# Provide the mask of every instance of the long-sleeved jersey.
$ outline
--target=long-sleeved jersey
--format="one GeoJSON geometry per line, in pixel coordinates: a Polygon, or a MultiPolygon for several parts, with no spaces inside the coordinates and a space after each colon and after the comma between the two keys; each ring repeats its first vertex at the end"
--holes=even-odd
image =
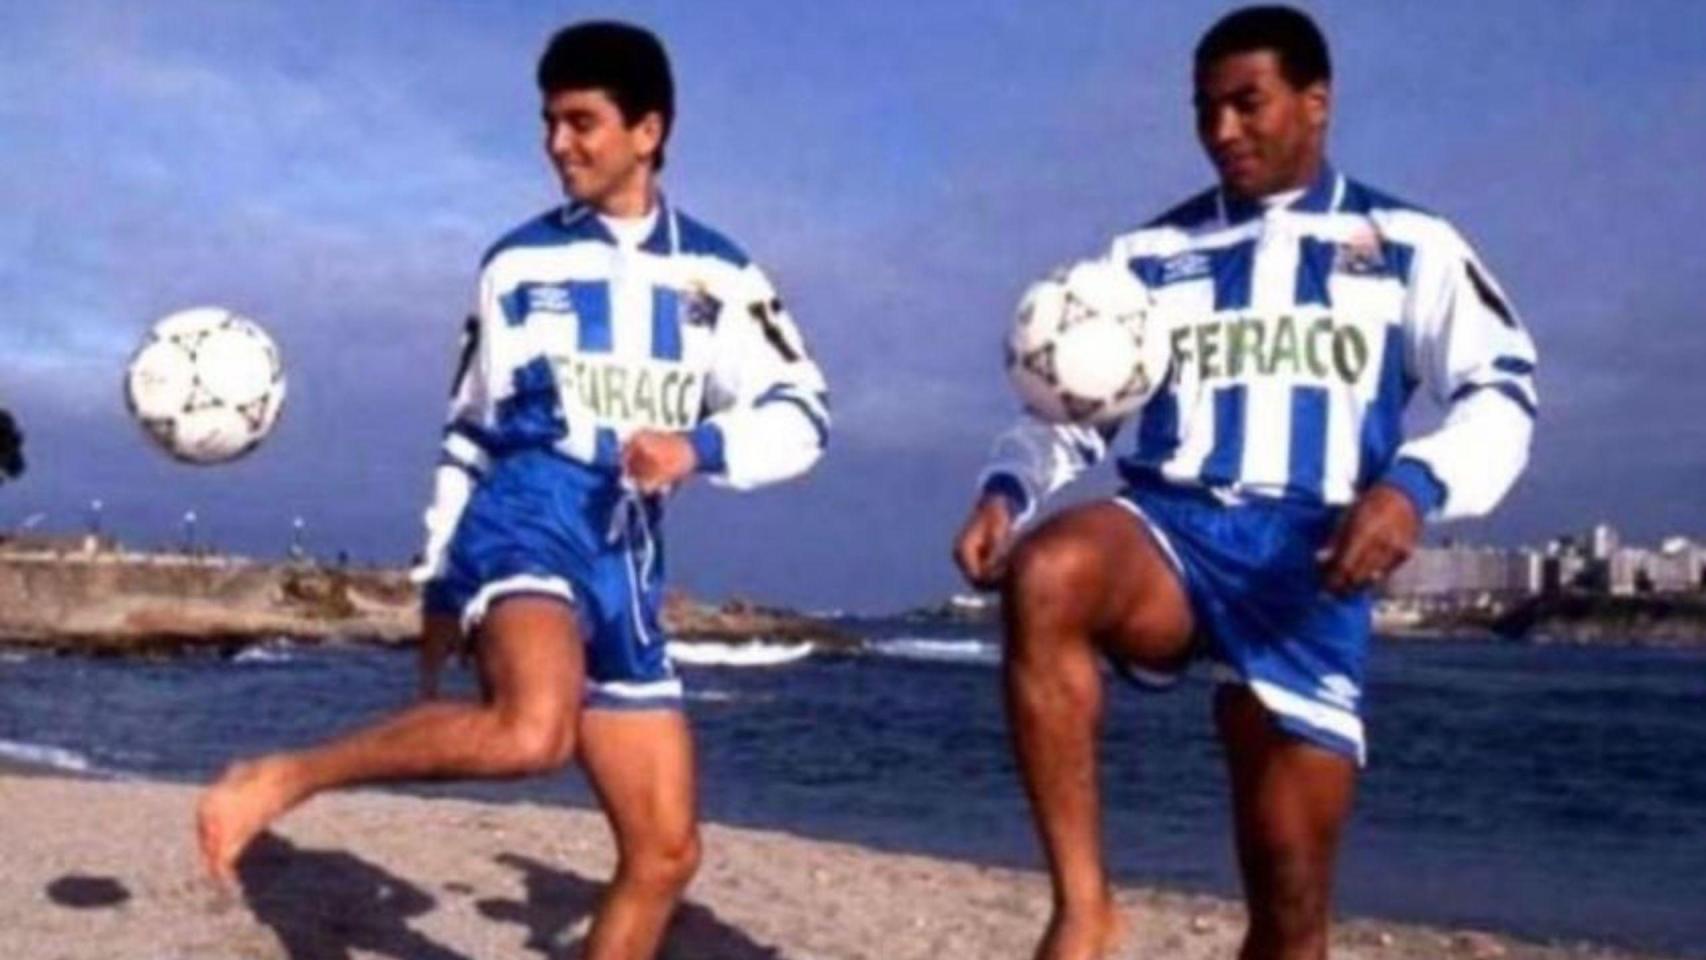
{"type": "MultiPolygon", "coordinates": [[[[1157,307],[1151,314],[1171,343],[1167,381],[1137,415],[1135,449],[1118,463],[1125,476],[1206,488],[1229,495],[1342,506],[1375,482],[1393,483],[1412,497],[1424,515],[1449,517],[1485,514],[1506,493],[1526,463],[1537,405],[1534,343],[1494,279],[1451,224],[1329,170],[1288,202],[1246,203],[1209,189],[1136,231],[1115,239],[1108,255],[1150,289],[1157,307]],[[1439,429],[1414,439],[1403,439],[1403,411],[1418,385],[1446,410],[1439,429]]],[[[1023,513],[1106,454],[1115,429],[1047,425],[1028,418],[999,437],[981,485],[1014,498],[1023,513]]]]}
{"type": "Polygon", "coordinates": [[[763,273],[729,240],[659,200],[653,228],[639,244],[623,244],[592,209],[575,204],[543,214],[502,238],[482,260],[476,313],[470,319],[429,509],[423,575],[431,576],[472,488],[494,459],[523,450],[545,449],[619,477],[621,444],[642,428],[683,433],[694,446],[700,472],[720,484],[742,490],[799,475],[814,463],[826,445],[830,420],[825,382],[788,313],[763,273]]]}

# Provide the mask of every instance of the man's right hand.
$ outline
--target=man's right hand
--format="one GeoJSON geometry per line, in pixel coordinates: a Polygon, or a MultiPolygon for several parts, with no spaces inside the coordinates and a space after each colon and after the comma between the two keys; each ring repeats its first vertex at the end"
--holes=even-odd
{"type": "Polygon", "coordinates": [[[1006,552],[1012,534],[1013,519],[1008,500],[997,494],[986,494],[974,506],[955,542],[954,559],[965,579],[973,586],[980,589],[993,589],[998,585],[1005,569],[1006,552]]]}

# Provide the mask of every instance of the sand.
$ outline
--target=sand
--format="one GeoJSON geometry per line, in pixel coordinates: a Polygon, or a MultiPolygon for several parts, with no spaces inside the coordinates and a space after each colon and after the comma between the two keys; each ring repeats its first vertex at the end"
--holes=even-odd
{"type": "MultiPolygon", "coordinates": [[[[223,896],[199,876],[191,846],[192,786],[22,775],[0,769],[0,958],[7,960],[266,958],[398,958],[404,960],[570,957],[613,859],[606,831],[596,813],[532,804],[496,805],[364,791],[324,796],[293,813],[256,844],[241,864],[241,892],[223,896]]],[[[677,960],[926,960],[1025,958],[1046,917],[1047,885],[1037,873],[885,853],[779,833],[708,825],[705,863],[672,927],[663,956],[677,960]]],[[[1118,892],[1137,934],[1120,957],[1227,958],[1235,955],[1242,914],[1235,905],[1211,898],[1131,887],[1118,892]]],[[[1372,921],[1345,921],[1336,928],[1334,957],[1379,960],[1451,958],[1629,958],[1635,955],[1587,946],[1539,946],[1476,932],[1439,930],[1372,921]]]]}

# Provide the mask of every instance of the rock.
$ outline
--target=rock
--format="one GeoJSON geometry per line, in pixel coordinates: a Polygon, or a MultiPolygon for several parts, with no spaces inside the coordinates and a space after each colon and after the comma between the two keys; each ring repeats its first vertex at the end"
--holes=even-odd
{"type": "Polygon", "coordinates": [[[1452,935],[1450,943],[1452,951],[1458,955],[1470,957],[1474,960],[1497,960],[1508,955],[1508,948],[1492,935],[1477,931],[1465,931],[1452,935]]]}

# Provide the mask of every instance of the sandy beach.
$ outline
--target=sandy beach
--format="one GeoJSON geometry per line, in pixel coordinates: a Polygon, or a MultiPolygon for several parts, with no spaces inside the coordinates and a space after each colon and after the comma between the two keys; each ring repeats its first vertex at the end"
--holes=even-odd
{"type": "MultiPolygon", "coordinates": [[[[189,838],[195,788],[182,785],[78,779],[5,771],[0,773],[5,859],[0,876],[0,956],[33,960],[256,958],[388,958],[434,960],[571,956],[613,857],[602,821],[590,812],[528,804],[498,805],[359,791],[321,797],[288,817],[260,840],[241,864],[241,891],[222,895],[198,876],[189,838]]],[[[678,960],[924,960],[928,958],[1023,958],[1046,917],[1047,891],[1042,875],[863,849],[776,833],[711,825],[705,829],[706,861],[673,925],[664,956],[678,960]]],[[[1223,958],[1234,956],[1241,912],[1217,899],[1128,887],[1118,894],[1137,931],[1121,957],[1223,958]]],[[[1589,946],[1535,945],[1472,931],[1449,931],[1350,919],[1337,925],[1335,957],[1389,960],[1437,958],[1632,958],[1636,955],[1589,946]]]]}

